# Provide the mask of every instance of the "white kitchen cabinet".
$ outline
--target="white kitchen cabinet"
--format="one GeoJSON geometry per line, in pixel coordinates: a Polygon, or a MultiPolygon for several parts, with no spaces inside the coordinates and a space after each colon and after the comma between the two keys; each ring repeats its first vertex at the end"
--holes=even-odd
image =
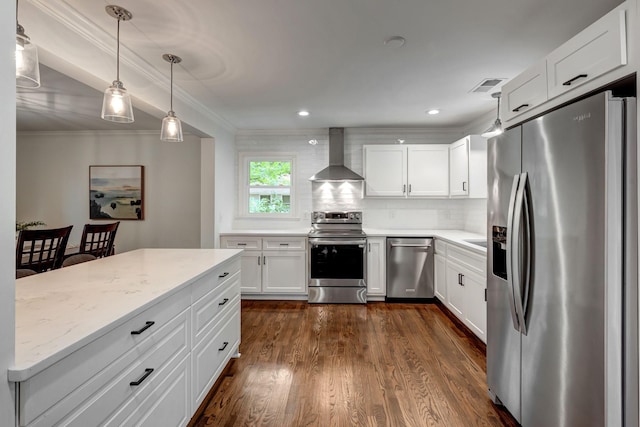
{"type": "Polygon", "coordinates": [[[448,145],[440,144],[414,144],[410,145],[363,145],[363,157],[365,181],[365,196],[370,197],[447,197],[449,193],[448,182],[449,178],[448,169],[448,145]]]}
{"type": "Polygon", "coordinates": [[[307,237],[275,236],[266,236],[262,235],[252,236],[225,235],[221,237],[221,247],[233,249],[245,249],[241,257],[242,261],[242,276],[241,291],[243,295],[261,295],[274,294],[307,295],[307,247],[307,237]]]}
{"type": "Polygon", "coordinates": [[[625,10],[614,10],[591,25],[548,55],[546,60],[549,98],[555,97],[627,63],[626,39],[625,10]]]}
{"type": "Polygon", "coordinates": [[[546,102],[548,98],[547,89],[547,75],[546,60],[542,60],[529,68],[519,75],[504,84],[502,88],[500,117],[504,121],[508,121],[546,102]]]}
{"type": "Polygon", "coordinates": [[[435,277],[436,295],[449,311],[453,314],[479,338],[486,343],[486,255],[482,255],[452,243],[441,242],[436,239],[435,277]]]}
{"type": "Polygon", "coordinates": [[[486,138],[478,135],[469,135],[449,145],[449,149],[450,197],[478,198],[487,198],[487,147],[486,138]]]}
{"type": "Polygon", "coordinates": [[[386,237],[368,237],[367,240],[367,299],[370,301],[379,300],[383,300],[386,295],[386,237]]]}
{"type": "Polygon", "coordinates": [[[71,426],[103,425],[108,426],[136,425],[145,426],[170,425],[186,425],[202,401],[195,401],[194,385],[206,384],[206,390],[198,390],[198,394],[206,395],[230,359],[237,351],[240,341],[239,319],[240,315],[240,260],[235,257],[209,270],[195,280],[175,284],[178,290],[123,322],[114,321],[112,326],[87,344],[79,347],[61,359],[17,384],[19,425],[31,427],[58,425],[71,426]],[[192,370],[192,353],[202,346],[219,345],[212,337],[211,330],[224,335],[227,345],[223,356],[215,359],[207,356],[207,369],[192,370]],[[237,320],[232,328],[218,328],[220,318],[237,320]]]}
{"type": "Polygon", "coordinates": [[[446,258],[444,255],[436,254],[434,256],[434,279],[435,295],[442,303],[446,303],[447,299],[446,274],[446,258]]]}
{"type": "Polygon", "coordinates": [[[408,197],[447,197],[449,194],[449,179],[448,172],[449,150],[447,145],[439,144],[427,144],[423,145],[411,145],[407,146],[407,191],[408,197]]]}

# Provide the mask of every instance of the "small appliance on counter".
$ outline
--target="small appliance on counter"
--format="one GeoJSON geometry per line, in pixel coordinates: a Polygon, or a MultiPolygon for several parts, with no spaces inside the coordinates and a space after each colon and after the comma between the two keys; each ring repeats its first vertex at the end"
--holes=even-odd
{"type": "Polygon", "coordinates": [[[387,276],[387,300],[400,299],[426,299],[434,297],[434,254],[432,238],[387,238],[387,264],[386,268],[387,276]]]}
{"type": "Polygon", "coordinates": [[[312,229],[309,234],[309,272],[308,303],[366,303],[366,248],[367,244],[366,235],[362,229],[362,211],[347,211],[345,212],[312,212],[312,229]]]}

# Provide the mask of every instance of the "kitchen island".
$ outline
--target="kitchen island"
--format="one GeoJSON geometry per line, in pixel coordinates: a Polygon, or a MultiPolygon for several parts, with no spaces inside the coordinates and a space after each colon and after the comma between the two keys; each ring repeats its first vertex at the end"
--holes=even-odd
{"type": "Polygon", "coordinates": [[[139,422],[145,425],[186,425],[202,402],[231,357],[238,354],[240,338],[240,250],[202,249],[141,249],[17,280],[16,285],[16,346],[15,363],[8,373],[9,381],[15,382],[19,424],[33,426],[58,424],[69,425],[119,425],[139,422]]]}

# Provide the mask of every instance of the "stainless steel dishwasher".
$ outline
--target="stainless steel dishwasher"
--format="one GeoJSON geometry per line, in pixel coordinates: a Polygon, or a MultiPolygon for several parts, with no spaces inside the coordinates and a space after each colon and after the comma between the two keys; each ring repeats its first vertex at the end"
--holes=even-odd
{"type": "Polygon", "coordinates": [[[434,297],[434,255],[432,238],[387,238],[387,298],[411,298],[422,299],[434,297]]]}

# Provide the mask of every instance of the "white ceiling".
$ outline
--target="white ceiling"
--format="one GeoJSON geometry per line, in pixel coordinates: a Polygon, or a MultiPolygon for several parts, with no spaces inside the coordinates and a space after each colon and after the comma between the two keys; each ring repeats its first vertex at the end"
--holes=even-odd
{"type": "MultiPolygon", "coordinates": [[[[171,52],[184,58],[173,70],[177,97],[189,99],[220,116],[237,129],[275,129],[341,127],[460,127],[496,109],[490,93],[476,94],[468,92],[485,78],[512,78],[619,4],[620,0],[214,0],[117,0],[117,4],[132,12],[133,20],[121,23],[122,62],[146,67],[151,76],[168,76],[169,66],[160,56],[171,52]],[[408,42],[401,48],[386,47],[383,41],[393,36],[404,36],[408,42]],[[428,116],[425,111],[434,107],[442,110],[438,116],[428,116]],[[310,111],[310,117],[300,118],[295,113],[302,108],[310,111]]],[[[81,75],[94,75],[85,81],[93,87],[106,86],[116,77],[114,56],[107,57],[111,66],[105,66],[103,51],[79,52],[74,30],[52,34],[41,17],[45,11],[70,27],[94,28],[96,39],[107,34],[115,47],[116,21],[103,10],[112,1],[60,0],[22,0],[19,19],[34,43],[45,47],[45,57],[65,56],[65,61],[83,68],[81,75]]],[[[121,69],[121,79],[132,95],[151,90],[126,73],[128,68],[121,69]]],[[[44,91],[58,93],[66,91],[61,80],[47,82],[43,77],[44,91]]],[[[49,105],[58,110],[60,103],[32,102],[22,93],[24,109],[49,105]]],[[[159,117],[166,106],[156,105],[146,110],[159,117]]],[[[62,105],[63,115],[72,113],[74,105],[62,105]]],[[[137,115],[155,129],[157,121],[137,115]]],[[[93,34],[81,34],[88,40],[93,34]]]]}

